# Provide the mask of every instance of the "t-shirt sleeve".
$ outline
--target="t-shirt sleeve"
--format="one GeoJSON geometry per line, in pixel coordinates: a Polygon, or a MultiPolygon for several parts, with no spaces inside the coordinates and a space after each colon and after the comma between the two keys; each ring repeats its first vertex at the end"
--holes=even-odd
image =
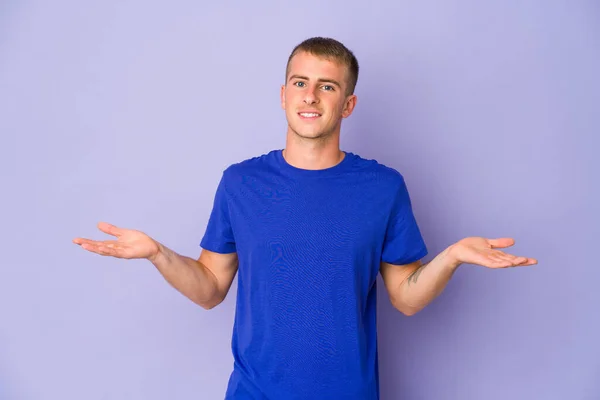
{"type": "Polygon", "coordinates": [[[226,187],[225,173],[223,174],[219,183],[214,197],[213,206],[209,219],[205,233],[200,243],[201,247],[207,250],[219,253],[232,253],[236,251],[236,245],[232,228],[230,215],[229,202],[226,187]]]}
{"type": "Polygon", "coordinates": [[[428,251],[414,215],[409,194],[404,179],[402,179],[394,201],[385,236],[382,257],[382,261],[387,263],[399,265],[406,264],[416,261],[427,255],[428,251]]]}

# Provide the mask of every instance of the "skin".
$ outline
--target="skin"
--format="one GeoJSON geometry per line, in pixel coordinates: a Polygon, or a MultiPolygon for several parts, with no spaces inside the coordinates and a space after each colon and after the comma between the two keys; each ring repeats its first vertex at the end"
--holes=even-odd
{"type": "Polygon", "coordinates": [[[290,62],[286,82],[281,88],[281,107],[285,112],[288,125],[286,136],[286,146],[283,154],[287,162],[296,167],[304,169],[321,169],[333,166],[340,162],[343,157],[343,153],[340,149],[340,135],[342,120],[349,117],[352,113],[357,103],[357,96],[353,94],[347,94],[347,68],[333,61],[323,59],[307,53],[302,52],[295,55],[290,62]],[[308,121],[300,117],[298,113],[304,111],[316,111],[322,115],[314,120],[308,121]]]}
{"type": "MultiPolygon", "coordinates": [[[[300,52],[291,61],[285,84],[281,86],[281,106],[285,112],[288,124],[284,157],[289,164],[302,169],[322,169],[332,167],[340,162],[344,155],[340,148],[341,121],[351,115],[357,103],[356,95],[347,93],[347,69],[344,65],[309,54],[300,52]],[[302,118],[298,113],[312,110],[319,114],[318,118],[310,119],[302,118]]],[[[211,252],[203,249],[197,259],[180,255],[141,231],[122,228],[102,221],[98,226],[99,230],[114,237],[114,240],[95,240],[77,237],[72,241],[85,250],[101,255],[127,259],[141,258],[149,260],[172,286],[188,298],[208,310],[221,303],[227,295],[238,267],[237,253],[223,254],[211,252]]],[[[442,292],[456,270],[463,264],[471,264],[494,269],[537,265],[536,259],[510,254],[501,250],[514,245],[515,241],[511,238],[490,239],[481,237],[467,237],[446,248],[425,265],[420,261],[401,266],[382,263],[380,271],[391,302],[397,310],[406,315],[413,315],[424,308],[442,292]]]]}

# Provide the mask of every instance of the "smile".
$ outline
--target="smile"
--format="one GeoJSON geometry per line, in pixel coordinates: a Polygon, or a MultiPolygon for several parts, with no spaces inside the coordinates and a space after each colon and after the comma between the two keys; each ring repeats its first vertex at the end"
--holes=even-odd
{"type": "Polygon", "coordinates": [[[298,113],[301,117],[308,118],[314,118],[319,117],[322,115],[318,113],[308,112],[304,112],[302,113],[298,113]]]}

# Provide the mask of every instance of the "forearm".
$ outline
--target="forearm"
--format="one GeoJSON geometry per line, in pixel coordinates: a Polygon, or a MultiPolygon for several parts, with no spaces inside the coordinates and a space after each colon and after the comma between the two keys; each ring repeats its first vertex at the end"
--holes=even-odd
{"type": "Polygon", "coordinates": [[[206,309],[209,309],[217,305],[222,299],[219,291],[218,282],[214,274],[205,266],[197,260],[178,254],[172,250],[163,245],[158,243],[159,250],[155,256],[150,258],[149,260],[172,286],[195,303],[206,309]]]}
{"type": "Polygon", "coordinates": [[[408,315],[412,315],[421,310],[442,293],[447,284],[460,264],[456,260],[451,254],[452,247],[448,247],[428,263],[423,265],[408,276],[396,290],[395,301],[395,305],[399,310],[408,315]]]}

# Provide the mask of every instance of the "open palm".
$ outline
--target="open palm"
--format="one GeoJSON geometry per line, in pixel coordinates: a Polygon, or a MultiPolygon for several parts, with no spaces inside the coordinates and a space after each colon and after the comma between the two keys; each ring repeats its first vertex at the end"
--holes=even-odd
{"type": "Polygon", "coordinates": [[[111,256],[119,258],[131,259],[140,258],[149,258],[153,256],[157,253],[159,248],[157,243],[151,237],[140,231],[136,230],[119,228],[113,225],[101,221],[98,225],[98,229],[105,233],[116,237],[116,240],[97,241],[84,238],[74,238],[73,243],[80,245],[83,249],[105,256],[111,256]]]}
{"type": "Polygon", "coordinates": [[[503,268],[521,266],[528,266],[537,264],[537,260],[533,258],[513,255],[500,250],[498,248],[506,248],[515,244],[513,238],[488,239],[479,237],[470,237],[461,240],[454,245],[454,255],[459,262],[484,266],[490,268],[503,268]]]}

